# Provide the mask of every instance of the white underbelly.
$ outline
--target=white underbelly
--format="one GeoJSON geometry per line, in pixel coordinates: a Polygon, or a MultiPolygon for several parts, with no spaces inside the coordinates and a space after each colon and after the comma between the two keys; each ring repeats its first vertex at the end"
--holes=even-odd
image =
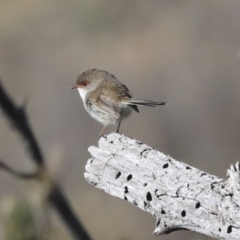
{"type": "Polygon", "coordinates": [[[87,92],[86,90],[82,88],[78,88],[77,91],[78,89],[79,94],[83,101],[84,103],[86,98],[87,92]]]}

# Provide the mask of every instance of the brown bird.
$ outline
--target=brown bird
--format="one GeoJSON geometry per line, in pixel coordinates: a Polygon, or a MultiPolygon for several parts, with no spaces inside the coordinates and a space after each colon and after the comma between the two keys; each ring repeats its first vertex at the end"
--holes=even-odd
{"type": "Polygon", "coordinates": [[[87,112],[96,120],[102,123],[104,127],[100,133],[100,137],[102,135],[106,127],[105,126],[118,124],[117,132],[119,132],[121,121],[129,116],[133,110],[139,112],[137,105],[144,106],[155,107],[161,105],[166,105],[168,102],[163,102],[147,100],[139,99],[132,98],[128,88],[113,75],[106,71],[97,69],[88,69],[83,71],[78,77],[76,84],[69,89],[77,89],[83,101],[84,106],[87,112]]]}

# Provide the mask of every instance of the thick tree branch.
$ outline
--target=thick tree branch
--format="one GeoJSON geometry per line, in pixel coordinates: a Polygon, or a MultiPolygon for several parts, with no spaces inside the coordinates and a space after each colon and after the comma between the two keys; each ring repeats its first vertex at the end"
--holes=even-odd
{"type": "Polygon", "coordinates": [[[224,180],[177,161],[134,139],[118,134],[111,134],[103,137],[99,141],[99,147],[90,147],[89,150],[93,158],[89,159],[86,165],[86,170],[85,177],[88,182],[114,196],[134,204],[141,209],[153,215],[157,221],[154,235],[166,234],[178,230],[185,229],[194,231],[215,238],[221,239],[236,240],[240,240],[240,180],[239,176],[240,170],[239,162],[227,172],[227,179],[224,180]]]}
{"type": "Polygon", "coordinates": [[[75,239],[84,240],[90,240],[90,237],[76,216],[71,208],[70,204],[66,198],[64,194],[59,187],[48,175],[46,165],[45,167],[43,156],[39,146],[31,128],[27,117],[23,107],[17,107],[9,96],[3,88],[0,81],[0,107],[7,118],[17,131],[17,132],[22,138],[26,144],[27,148],[27,152],[35,163],[37,168],[36,173],[21,173],[14,170],[2,162],[0,164],[0,168],[14,175],[14,176],[26,179],[29,179],[36,176],[38,180],[42,181],[47,180],[42,176],[48,176],[48,181],[51,181],[52,188],[50,190],[48,200],[57,210],[65,223],[71,231],[75,239]]]}

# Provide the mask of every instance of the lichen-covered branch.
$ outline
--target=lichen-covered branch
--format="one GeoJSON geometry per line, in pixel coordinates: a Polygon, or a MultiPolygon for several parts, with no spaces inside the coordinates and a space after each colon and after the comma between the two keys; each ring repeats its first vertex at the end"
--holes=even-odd
{"type": "Polygon", "coordinates": [[[240,240],[240,190],[239,171],[240,167],[238,163],[228,171],[226,180],[221,179],[178,161],[134,139],[115,133],[102,137],[99,141],[99,147],[89,147],[92,158],[87,161],[85,176],[86,180],[93,185],[116,197],[123,199],[135,205],[141,209],[153,215],[157,221],[154,235],[166,234],[178,230],[185,229],[204,234],[211,237],[221,239],[236,240],[240,240]]]}

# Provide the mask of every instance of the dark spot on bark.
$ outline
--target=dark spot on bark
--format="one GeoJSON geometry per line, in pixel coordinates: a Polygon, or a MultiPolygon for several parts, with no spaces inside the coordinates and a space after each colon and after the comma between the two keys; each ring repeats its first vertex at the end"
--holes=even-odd
{"type": "Polygon", "coordinates": [[[189,186],[189,184],[187,184],[187,189],[189,186]]]}
{"type": "Polygon", "coordinates": [[[184,209],[181,213],[181,216],[184,217],[186,216],[186,211],[184,209]]]}
{"type": "Polygon", "coordinates": [[[116,179],[118,179],[120,177],[121,173],[122,172],[118,172],[115,178],[116,179]]]}
{"type": "Polygon", "coordinates": [[[140,155],[142,155],[143,157],[144,152],[148,151],[149,150],[151,149],[147,148],[145,149],[142,151],[141,151],[140,155]]]}
{"type": "Polygon", "coordinates": [[[157,224],[157,228],[158,227],[160,223],[161,219],[160,218],[157,222],[156,226],[157,224]]]}
{"type": "Polygon", "coordinates": [[[124,200],[127,201],[128,201],[127,197],[125,196],[124,195],[124,200]]]}
{"type": "Polygon", "coordinates": [[[147,185],[147,183],[144,183],[143,186],[146,187],[147,185]]]}
{"type": "Polygon", "coordinates": [[[144,207],[148,206],[147,205],[147,202],[144,201],[144,207]]]}
{"type": "Polygon", "coordinates": [[[227,232],[229,235],[232,231],[232,226],[230,224],[229,227],[227,228],[227,232]]]}
{"type": "Polygon", "coordinates": [[[130,174],[129,176],[128,174],[127,181],[130,181],[132,178],[132,174],[130,174]]]}
{"type": "Polygon", "coordinates": [[[152,196],[150,192],[148,192],[146,196],[147,201],[152,201],[152,196]]]}
{"type": "Polygon", "coordinates": [[[113,144],[113,141],[110,141],[111,144],[113,144]]]}
{"type": "Polygon", "coordinates": [[[195,206],[196,210],[197,209],[201,206],[200,202],[198,202],[195,206]]]}
{"type": "Polygon", "coordinates": [[[124,190],[125,188],[124,193],[127,194],[128,192],[128,187],[126,185],[125,187],[124,190]]]}
{"type": "Polygon", "coordinates": [[[138,206],[138,205],[136,201],[132,202],[134,203],[134,205],[138,206]]]}
{"type": "Polygon", "coordinates": [[[200,177],[207,175],[207,173],[202,173],[201,172],[200,177]]]}
{"type": "Polygon", "coordinates": [[[187,166],[186,168],[187,170],[191,169],[191,167],[187,166]]]}
{"type": "Polygon", "coordinates": [[[221,232],[221,228],[217,229],[220,231],[218,232],[221,232]]]}
{"type": "Polygon", "coordinates": [[[169,164],[167,163],[163,165],[163,168],[168,168],[169,164]]]}
{"type": "Polygon", "coordinates": [[[162,208],[161,213],[162,214],[166,214],[166,213],[162,208]]]}

